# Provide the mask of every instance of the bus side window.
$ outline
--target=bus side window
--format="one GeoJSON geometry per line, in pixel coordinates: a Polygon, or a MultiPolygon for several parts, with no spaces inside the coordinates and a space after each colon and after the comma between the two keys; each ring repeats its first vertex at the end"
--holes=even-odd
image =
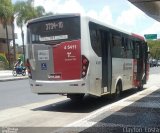
{"type": "Polygon", "coordinates": [[[139,47],[136,42],[135,53],[135,58],[139,59],[139,47]]]}
{"type": "Polygon", "coordinates": [[[129,58],[133,58],[134,53],[133,52],[133,44],[130,38],[126,37],[125,39],[124,37],[124,45],[125,49],[124,53],[124,57],[129,58]]]}
{"type": "Polygon", "coordinates": [[[100,34],[99,30],[94,29],[90,29],[90,34],[91,44],[94,51],[98,56],[102,56],[101,49],[101,45],[100,34]]]}
{"type": "Polygon", "coordinates": [[[126,44],[125,42],[126,48],[128,50],[132,50],[132,43],[130,39],[128,38],[126,38],[125,40],[126,44]]]}
{"type": "Polygon", "coordinates": [[[133,58],[134,54],[133,47],[133,43],[131,39],[130,38],[128,43],[129,47],[128,52],[129,56],[128,54],[129,58],[133,58]]]}
{"type": "Polygon", "coordinates": [[[127,51],[128,49],[128,38],[125,38],[125,45],[127,51]]]}
{"type": "Polygon", "coordinates": [[[101,45],[102,47],[101,42],[101,35],[100,30],[96,30],[96,37],[97,47],[96,47],[100,56],[102,56],[102,51],[101,53],[102,50],[101,45]]]}
{"type": "Polygon", "coordinates": [[[122,43],[121,45],[121,38],[118,36],[113,36],[112,40],[113,38],[113,46],[116,47],[121,47],[122,43]]]}
{"type": "Polygon", "coordinates": [[[126,50],[126,48],[125,39],[126,38],[122,37],[122,48],[125,52],[126,50]]]}
{"type": "Polygon", "coordinates": [[[113,44],[112,49],[112,56],[115,57],[123,57],[122,52],[122,40],[120,35],[118,35],[112,34],[112,46],[113,44]]]}

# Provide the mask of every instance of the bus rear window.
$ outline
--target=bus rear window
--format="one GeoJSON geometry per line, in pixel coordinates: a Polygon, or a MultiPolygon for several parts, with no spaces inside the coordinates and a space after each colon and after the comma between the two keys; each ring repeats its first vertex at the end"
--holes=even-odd
{"type": "Polygon", "coordinates": [[[80,17],[76,17],[78,16],[74,17],[64,18],[55,19],[39,22],[29,24],[28,29],[29,27],[30,32],[30,36],[32,44],[37,43],[53,42],[54,45],[54,42],[58,43],[63,41],[74,40],[80,39],[80,17]]]}

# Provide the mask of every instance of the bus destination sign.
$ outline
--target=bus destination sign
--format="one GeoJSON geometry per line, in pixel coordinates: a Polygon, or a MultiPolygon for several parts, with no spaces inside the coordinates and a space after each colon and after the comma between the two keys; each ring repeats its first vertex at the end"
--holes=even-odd
{"type": "Polygon", "coordinates": [[[45,24],[46,26],[45,30],[46,28],[46,31],[52,30],[63,29],[63,25],[64,26],[63,22],[59,21],[61,22],[54,22],[45,24]]]}

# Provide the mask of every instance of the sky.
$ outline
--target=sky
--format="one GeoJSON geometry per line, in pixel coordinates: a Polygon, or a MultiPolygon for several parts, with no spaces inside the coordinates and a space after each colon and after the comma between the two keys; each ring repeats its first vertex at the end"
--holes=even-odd
{"type": "MultiPolygon", "coordinates": [[[[53,12],[54,14],[59,13],[80,13],[84,15],[87,15],[91,17],[99,20],[110,25],[112,25],[116,27],[125,31],[135,33],[143,36],[145,34],[158,34],[158,37],[160,37],[160,26],[160,22],[157,21],[149,17],[144,13],[136,7],[126,0],[34,0],[34,6],[43,6],[46,12],[53,12]]],[[[15,31],[18,35],[18,39],[16,39],[16,43],[20,45],[22,45],[21,37],[21,33],[20,29],[16,26],[15,27],[15,31]]],[[[13,4],[14,3],[19,0],[12,0],[13,4]]],[[[26,30],[26,26],[24,26],[23,28],[25,32],[26,30]]]]}

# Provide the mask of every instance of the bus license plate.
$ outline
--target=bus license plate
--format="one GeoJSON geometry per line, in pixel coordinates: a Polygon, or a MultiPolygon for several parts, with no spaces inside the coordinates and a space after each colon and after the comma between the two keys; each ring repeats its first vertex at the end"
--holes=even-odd
{"type": "Polygon", "coordinates": [[[52,74],[48,75],[48,79],[59,80],[61,79],[61,73],[54,73],[56,74],[52,74]]]}

